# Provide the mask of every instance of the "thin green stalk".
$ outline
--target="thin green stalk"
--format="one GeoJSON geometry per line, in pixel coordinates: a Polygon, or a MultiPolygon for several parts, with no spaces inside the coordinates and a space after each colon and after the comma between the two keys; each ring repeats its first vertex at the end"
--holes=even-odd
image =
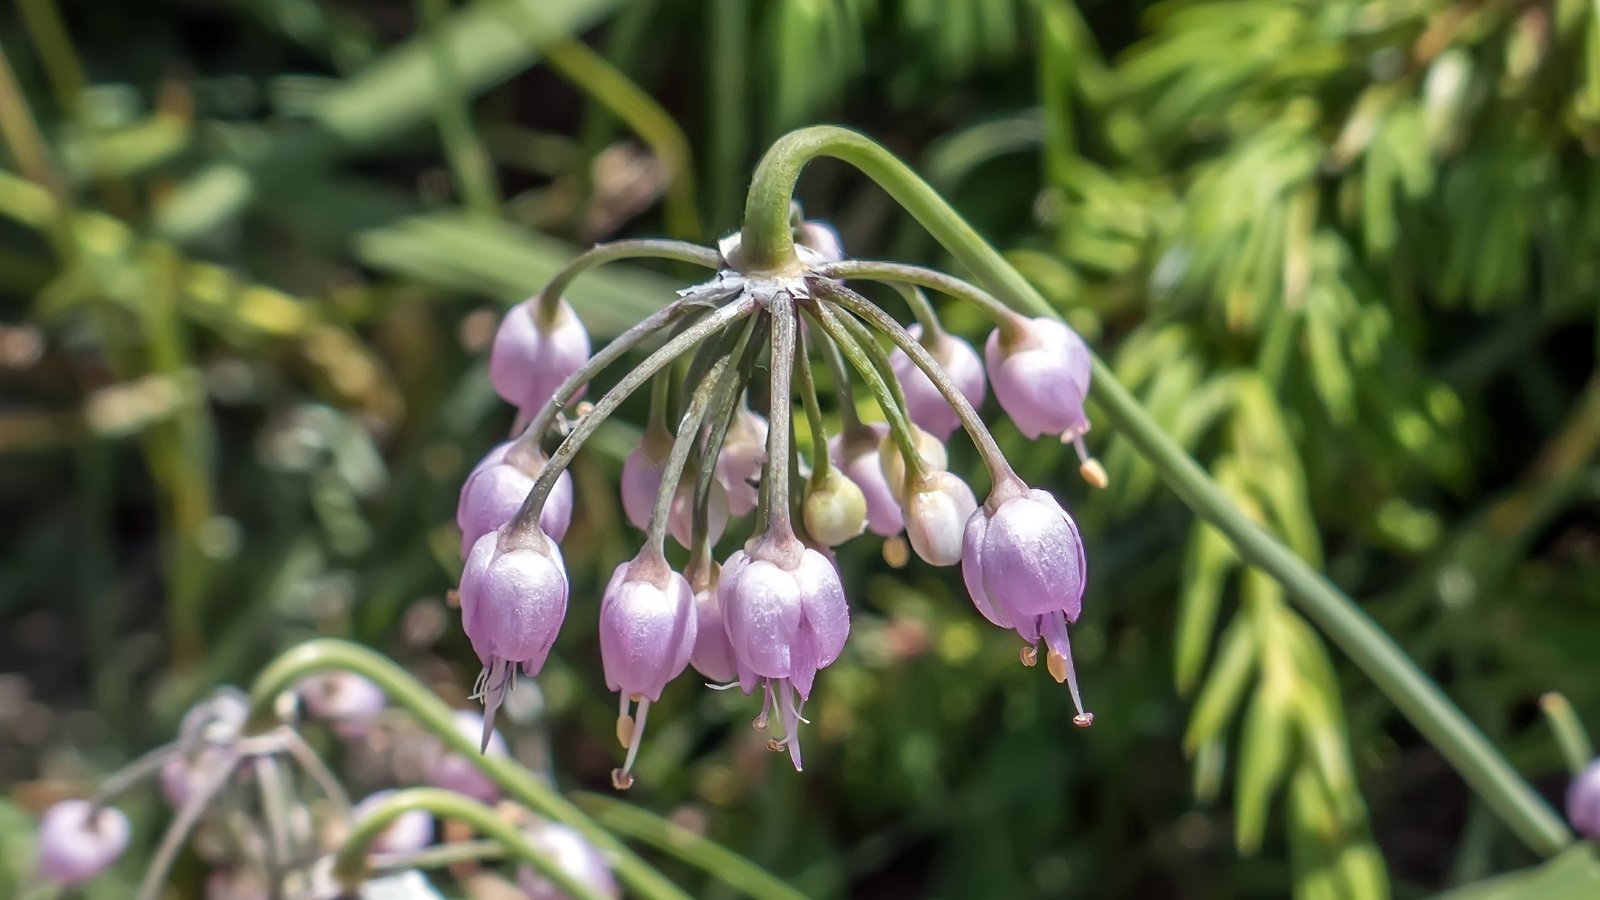
{"type": "Polygon", "coordinates": [[[607,263],[627,259],[643,258],[666,259],[716,269],[722,265],[722,258],[717,250],[681,241],[653,239],[615,241],[598,245],[575,257],[541,289],[538,295],[540,299],[540,315],[549,322],[570,283],[588,269],[607,263]]]}
{"type": "Polygon", "coordinates": [[[852,335],[890,391],[896,405],[903,409],[907,406],[903,388],[875,334],[851,314],[837,316],[844,329],[852,335]]]}
{"type": "Polygon", "coordinates": [[[816,386],[811,368],[807,344],[803,335],[795,360],[795,368],[812,442],[812,478],[815,484],[828,476],[831,464],[827,450],[827,435],[819,403],[816,386]]]}
{"type": "Polygon", "coordinates": [[[476,215],[486,219],[499,218],[500,199],[491,162],[473,127],[467,96],[455,57],[446,34],[445,24],[449,16],[449,0],[418,0],[418,16],[427,32],[427,40],[437,87],[435,114],[446,154],[453,176],[468,209],[476,215]]]}
{"type": "Polygon", "coordinates": [[[679,237],[698,240],[704,232],[695,203],[696,194],[691,151],[687,138],[669,114],[653,99],[604,58],[579,41],[568,40],[551,44],[545,48],[546,60],[569,81],[612,112],[648,145],[666,170],[665,220],[668,232],[679,237]]]}
{"type": "Polygon", "coordinates": [[[692,450],[698,438],[712,400],[722,385],[722,377],[730,364],[730,357],[724,353],[706,372],[693,392],[679,425],[668,460],[662,470],[662,477],[649,522],[645,546],[654,550],[657,557],[664,558],[665,540],[673,501],[676,497],[678,485],[692,450]]]}
{"type": "Polygon", "coordinates": [[[258,675],[250,690],[252,720],[259,726],[275,721],[273,710],[277,698],[312,674],[337,669],[361,675],[378,685],[390,702],[407,710],[421,726],[499,785],[509,796],[539,814],[572,827],[607,856],[619,878],[639,897],[688,900],[688,896],[540,779],[509,758],[481,754],[476,740],[456,730],[453,711],[418,681],[385,656],[367,648],[341,640],[323,638],[307,641],[282,653],[258,675]]]}
{"type": "Polygon", "coordinates": [[[373,872],[400,872],[410,869],[426,870],[451,867],[459,864],[503,859],[507,854],[506,847],[496,840],[474,840],[455,842],[433,846],[411,853],[369,854],[368,865],[373,872]]]}
{"type": "Polygon", "coordinates": [[[781,542],[795,541],[789,503],[790,450],[792,418],[792,371],[797,335],[796,306],[788,291],[777,291],[768,305],[771,327],[767,461],[763,494],[767,509],[767,520],[764,533],[781,542]]]}
{"type": "MultiPolygon", "coordinates": [[[[752,317],[741,335],[736,351],[738,363],[725,379],[726,385],[719,389],[719,396],[712,409],[711,426],[707,430],[695,488],[693,533],[704,537],[709,535],[709,504],[711,492],[716,480],[716,464],[728,431],[741,406],[743,393],[748,385],[756,363],[765,344],[770,323],[766,317],[752,317]]],[[[697,551],[702,549],[701,542],[697,541],[697,551]]],[[[704,549],[708,554],[711,547],[705,545],[704,549]]]]}
{"type": "Polygon", "coordinates": [[[829,340],[822,340],[822,356],[833,380],[836,398],[841,412],[841,433],[847,436],[864,428],[859,416],[842,352],[836,342],[829,340]]]}
{"type": "Polygon", "coordinates": [[[846,287],[839,285],[828,288],[828,297],[883,333],[920,368],[951,406],[975,445],[989,470],[993,489],[1009,481],[1021,483],[1009,465],[1003,452],[970,402],[926,348],[897,321],[865,298],[846,287]]]}
{"type": "MultiPolygon", "coordinates": [[[[1227,537],[1240,555],[1285,585],[1302,610],[1382,691],[1528,847],[1543,856],[1553,856],[1574,840],[1565,823],[1387,634],[1355,602],[1232,505],[1218,485],[1145,412],[1102,361],[1094,357],[1092,395],[1105,422],[1145,457],[1179,498],[1227,537]]],[[[808,162],[823,155],[847,161],[878,183],[958,260],[1003,301],[1028,314],[1058,316],[1041,295],[938,194],[892,154],[859,133],[821,125],[789,133],[772,147],[759,165],[748,196],[742,246],[747,266],[774,270],[791,269],[796,265],[786,214],[799,174],[808,162]]]]}
{"type": "Polygon", "coordinates": [[[921,330],[920,341],[924,346],[931,350],[939,346],[945,335],[944,329],[932,304],[920,286],[899,282],[890,282],[891,285],[908,307],[921,330]]]}
{"type": "Polygon", "coordinates": [[[629,803],[595,793],[578,793],[573,796],[574,802],[607,828],[673,855],[713,875],[727,885],[757,900],[801,900],[805,896],[745,858],[718,843],[629,803]]]}
{"type": "Polygon", "coordinates": [[[530,533],[536,528],[543,505],[558,476],[565,469],[582,445],[622,402],[647,380],[701,341],[750,313],[757,304],[753,299],[742,298],[719,309],[665,343],[628,374],[604,396],[563,441],[538,476],[527,497],[509,527],[515,533],[530,533]]]}
{"type": "Polygon", "coordinates": [[[366,811],[355,821],[335,857],[334,876],[347,888],[356,888],[371,875],[366,852],[367,846],[401,815],[416,809],[463,823],[503,845],[511,856],[532,866],[570,897],[586,900],[606,900],[607,896],[571,874],[555,855],[539,847],[526,834],[483,803],[458,793],[437,788],[419,787],[398,790],[366,811]]]}
{"type": "Polygon", "coordinates": [[[883,413],[906,466],[907,477],[913,484],[920,483],[927,474],[923,458],[913,437],[912,426],[906,417],[903,405],[896,402],[891,390],[856,339],[841,322],[841,318],[824,304],[814,303],[807,307],[812,317],[867,383],[883,413]]]}
{"type": "Polygon", "coordinates": [[[831,278],[864,280],[888,283],[894,285],[913,285],[929,289],[953,298],[975,304],[1008,333],[1020,326],[1018,314],[1009,306],[991,294],[960,278],[920,266],[871,260],[846,260],[819,267],[818,274],[831,278]]]}
{"type": "Polygon", "coordinates": [[[1570,775],[1576,776],[1595,760],[1595,751],[1591,739],[1568,699],[1560,693],[1552,692],[1542,696],[1540,700],[1541,709],[1554,733],[1570,775]]]}

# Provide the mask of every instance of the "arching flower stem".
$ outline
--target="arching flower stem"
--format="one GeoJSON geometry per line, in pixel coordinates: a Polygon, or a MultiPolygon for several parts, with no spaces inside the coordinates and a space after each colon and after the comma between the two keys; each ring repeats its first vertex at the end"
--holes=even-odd
{"type": "MultiPolygon", "coordinates": [[[[1558,815],[1391,637],[1352,600],[1233,504],[1226,493],[1144,410],[1098,357],[1092,357],[1092,397],[1106,423],[1145,457],[1184,503],[1225,535],[1241,556],[1282,583],[1301,608],[1364,672],[1527,846],[1543,856],[1554,856],[1572,843],[1575,837],[1558,815]]],[[[788,217],[789,205],[802,169],[813,160],[823,156],[845,160],[881,186],[961,264],[1008,306],[1031,315],[1060,318],[1059,313],[927,183],[886,149],[857,132],[831,125],[796,130],[777,140],[758,165],[747,198],[741,245],[745,266],[779,273],[798,268],[788,217]]]]}
{"type": "MultiPolygon", "coordinates": [[[[845,260],[818,266],[817,274],[841,280],[852,279],[890,284],[916,286],[976,305],[990,317],[1007,340],[1017,335],[1024,318],[992,294],[960,278],[935,270],[913,265],[875,260],[845,260]]],[[[913,312],[927,333],[928,325],[923,314],[917,312],[913,303],[913,312]]]]}
{"type": "Polygon", "coordinates": [[[665,541],[672,505],[677,493],[677,489],[691,452],[699,440],[701,431],[714,396],[723,385],[723,377],[730,365],[730,356],[725,353],[707,369],[694,390],[679,425],[669,457],[662,471],[662,478],[649,522],[645,546],[653,549],[656,558],[665,561],[665,541]]]}
{"type": "Polygon", "coordinates": [[[792,415],[792,373],[797,331],[795,302],[787,291],[777,291],[767,305],[771,320],[769,419],[766,472],[763,486],[767,518],[765,535],[768,539],[782,543],[796,542],[796,537],[792,525],[789,502],[789,474],[792,415]]]}
{"type": "Polygon", "coordinates": [[[459,754],[503,789],[507,795],[541,815],[573,827],[610,859],[616,872],[633,893],[646,900],[689,900],[689,896],[632,852],[625,845],[566,800],[551,785],[507,757],[481,754],[477,740],[457,731],[452,710],[431,691],[388,658],[368,648],[337,639],[321,638],[304,642],[284,652],[262,670],[251,686],[251,726],[259,730],[276,726],[275,704],[279,696],[311,674],[339,669],[361,675],[377,685],[393,705],[406,709],[421,727],[438,738],[449,751],[459,754]]]}
{"type": "Polygon", "coordinates": [[[990,473],[992,484],[991,496],[998,494],[1006,498],[1027,493],[1027,488],[1011,468],[1002,451],[970,402],[925,347],[898,322],[873,303],[842,284],[819,282],[813,288],[883,333],[920,368],[952,407],[971,438],[990,473]]]}
{"type": "Polygon", "coordinates": [[[578,276],[589,269],[611,262],[629,259],[650,258],[681,262],[717,269],[723,264],[720,254],[714,249],[681,241],[658,239],[616,241],[598,245],[573,258],[539,291],[537,314],[542,323],[547,326],[553,322],[565,291],[578,276]]]}
{"type": "Polygon", "coordinates": [[[795,368],[812,442],[812,478],[817,479],[826,478],[831,467],[827,446],[828,436],[821,412],[806,341],[802,335],[800,346],[795,358],[795,368]]]}
{"type": "Polygon", "coordinates": [[[911,426],[905,415],[903,405],[897,405],[892,393],[882,374],[871,362],[853,335],[847,331],[838,314],[824,303],[814,303],[805,307],[808,313],[866,382],[883,412],[891,433],[905,462],[908,480],[917,483],[927,475],[923,459],[916,445],[911,426]]]}
{"type": "Polygon", "coordinates": [[[540,849],[518,828],[487,805],[458,793],[438,788],[419,787],[398,790],[378,803],[355,822],[336,854],[333,874],[346,888],[355,888],[370,876],[367,848],[395,819],[412,810],[422,810],[442,818],[461,822],[500,843],[511,856],[535,868],[570,897],[586,900],[607,900],[605,896],[580,879],[574,877],[550,854],[540,849]]]}

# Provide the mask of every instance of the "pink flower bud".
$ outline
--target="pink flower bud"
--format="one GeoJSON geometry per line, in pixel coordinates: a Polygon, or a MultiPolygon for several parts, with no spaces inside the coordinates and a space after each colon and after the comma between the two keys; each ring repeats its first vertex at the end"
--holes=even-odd
{"type": "Polygon", "coordinates": [[[65,886],[74,886],[89,881],[110,867],[127,848],[130,835],[129,821],[119,809],[107,806],[97,807],[88,800],[71,799],[56,803],[46,810],[41,820],[38,839],[37,873],[40,878],[65,886]]]}
{"type": "MultiPolygon", "coordinates": [[[[649,521],[663,480],[663,470],[668,460],[670,444],[663,448],[654,447],[648,435],[641,446],[633,450],[625,460],[620,485],[624,511],[631,524],[642,531],[648,530],[649,521]]],[[[667,532],[682,546],[690,547],[692,539],[693,511],[693,478],[681,477],[670,507],[667,532]]],[[[729,496],[720,484],[713,484],[710,491],[708,511],[709,540],[713,545],[719,540],[726,527],[729,513],[729,496]]]]}
{"type": "Polygon", "coordinates": [[[645,550],[637,558],[617,566],[603,594],[600,611],[600,640],[602,663],[608,687],[619,692],[618,736],[628,752],[624,766],[613,772],[613,782],[619,790],[632,785],[631,769],[639,749],[650,703],[658,701],[666,683],[686,669],[695,646],[697,619],[692,589],[682,575],[671,570],[661,558],[645,550]],[[629,715],[630,699],[638,701],[637,718],[629,715]]]}
{"type": "Polygon", "coordinates": [[[299,684],[298,691],[306,710],[311,717],[328,723],[339,736],[347,740],[359,740],[371,732],[387,701],[382,689],[365,677],[347,671],[334,670],[307,677],[299,684]]]}
{"type": "Polygon", "coordinates": [[[1024,435],[1033,440],[1046,433],[1060,435],[1066,442],[1080,437],[1090,429],[1083,406],[1091,381],[1090,351],[1080,336],[1063,322],[1047,318],[1023,319],[1023,336],[1007,344],[999,328],[991,333],[986,343],[986,358],[990,380],[997,400],[1024,435]]]}
{"type": "Polygon", "coordinates": [[[727,495],[728,514],[732,516],[746,515],[755,509],[759,500],[757,482],[766,459],[768,424],[765,418],[750,410],[741,403],[737,410],[725,436],[715,467],[716,476],[727,495]]]}
{"type": "Polygon", "coordinates": [[[774,691],[778,694],[787,737],[772,746],[787,746],[796,769],[802,768],[797,730],[801,716],[793,695],[797,693],[802,701],[808,698],[817,671],[833,662],[842,650],[849,631],[849,611],[836,566],[825,554],[794,541],[756,540],[747,551],[737,551],[724,567],[719,586],[719,595],[741,685],[747,694],[763,680],[769,705],[774,691]]]}
{"type": "MultiPolygon", "coordinates": [[[[564,872],[602,896],[621,897],[621,892],[603,855],[579,833],[568,826],[552,822],[542,822],[527,829],[528,838],[564,872]]],[[[518,869],[518,885],[529,900],[567,900],[567,894],[533,868],[524,866],[518,869]]]]}
{"type": "MultiPolygon", "coordinates": [[[[464,483],[458,503],[456,521],[462,533],[462,556],[466,556],[478,539],[511,521],[532,489],[534,481],[548,461],[537,448],[526,452],[510,452],[514,442],[505,442],[495,447],[474,468],[464,483]]],[[[540,513],[540,527],[557,542],[563,540],[570,524],[574,500],[571,474],[563,469],[552,488],[540,513]]]]}
{"type": "Polygon", "coordinates": [[[954,565],[962,560],[962,541],[967,521],[977,507],[974,495],[965,482],[951,473],[939,471],[930,473],[923,483],[907,497],[904,511],[908,539],[914,551],[927,563],[938,566],[954,565]]]}
{"type": "MultiPolygon", "coordinates": [[[[453,791],[486,803],[493,803],[499,799],[500,791],[497,785],[464,756],[445,747],[441,741],[434,739],[424,757],[425,779],[433,786],[453,791]]],[[[459,734],[473,741],[480,741],[486,732],[488,737],[483,746],[483,756],[504,758],[509,756],[509,750],[503,738],[481,714],[467,710],[456,710],[454,714],[453,725],[459,734]]]]}
{"type": "MultiPolygon", "coordinates": [[[[541,322],[536,297],[512,307],[504,318],[495,337],[490,358],[490,378],[497,392],[508,402],[520,408],[530,418],[549,402],[563,381],[581,368],[589,359],[590,343],[586,329],[565,300],[559,302],[552,323],[541,322]]],[[[567,402],[575,400],[584,393],[581,387],[567,402]]]]}
{"type": "Polygon", "coordinates": [[[1579,834],[1590,841],[1600,841],[1600,758],[1584,768],[1572,781],[1566,794],[1566,816],[1579,834]]]}
{"type": "MultiPolygon", "coordinates": [[[[398,815],[375,837],[367,845],[368,854],[413,854],[434,842],[434,823],[431,814],[421,809],[410,809],[398,815]]],[[[380,790],[370,795],[354,806],[351,812],[351,822],[359,822],[387,798],[396,792],[392,790],[380,790]]]]}
{"type": "Polygon", "coordinates": [[[714,684],[721,685],[736,681],[737,673],[732,646],[727,633],[718,593],[720,578],[720,566],[712,562],[704,584],[695,587],[696,631],[695,647],[690,660],[695,669],[714,684]]]}
{"type": "Polygon", "coordinates": [[[526,675],[536,675],[542,667],[560,629],[567,608],[568,581],[559,547],[542,532],[522,536],[503,529],[483,535],[472,547],[463,570],[459,592],[464,629],[485,668],[480,680],[485,704],[485,741],[498,707],[519,665],[526,675]]]}
{"type": "Polygon", "coordinates": [[[855,439],[850,435],[837,435],[828,444],[830,457],[834,464],[862,490],[866,504],[868,530],[883,537],[891,537],[903,531],[904,523],[899,504],[889,486],[878,450],[878,444],[888,433],[888,427],[882,423],[867,426],[865,432],[872,435],[871,439],[855,439]]]}
{"type": "MultiPolygon", "coordinates": [[[[901,385],[906,401],[906,412],[914,423],[940,440],[947,441],[960,424],[959,417],[945,397],[923,371],[905,352],[897,348],[890,354],[890,365],[901,385]]],[[[966,341],[948,334],[943,334],[929,352],[950,377],[957,388],[975,408],[982,405],[986,392],[983,366],[975,349],[966,341]]],[[[920,340],[922,332],[921,325],[911,325],[908,331],[920,340]]]]}
{"type": "Polygon", "coordinates": [[[1079,715],[1075,721],[1086,726],[1093,718],[1082,710],[1066,626],[1079,618],[1086,577],[1086,560],[1076,523],[1050,494],[1013,484],[1000,484],[983,507],[968,519],[962,547],[963,578],[977,610],[996,625],[1016,630],[1031,647],[1043,637],[1049,649],[1049,669],[1058,682],[1067,681],[1079,715]]]}

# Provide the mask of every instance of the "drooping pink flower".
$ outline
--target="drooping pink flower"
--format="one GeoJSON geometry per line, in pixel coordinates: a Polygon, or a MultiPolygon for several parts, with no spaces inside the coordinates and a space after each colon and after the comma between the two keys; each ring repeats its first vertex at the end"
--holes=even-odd
{"type": "Polygon", "coordinates": [[[1075,521],[1048,492],[1027,489],[1017,483],[1003,483],[970,518],[965,529],[962,552],[963,579],[978,612],[1000,627],[1016,630],[1031,648],[1042,637],[1049,649],[1048,669],[1058,682],[1066,681],[1079,714],[1075,721],[1086,726],[1093,718],[1082,709],[1066,626],[1078,620],[1087,573],[1084,549],[1075,521]]]}
{"type": "MultiPolygon", "coordinates": [[[[890,365],[901,385],[906,401],[906,410],[912,422],[942,441],[947,441],[960,424],[958,416],[943,394],[908,355],[897,347],[890,355],[890,365]]],[[[941,332],[935,344],[928,351],[950,377],[956,387],[975,408],[982,405],[986,392],[983,365],[975,349],[962,338],[941,332]]],[[[922,329],[920,325],[913,325],[907,330],[916,338],[921,339],[922,329]]]]}
{"type": "Polygon", "coordinates": [[[56,803],[46,810],[40,822],[36,871],[40,878],[64,886],[75,886],[89,881],[110,867],[128,846],[131,827],[126,816],[114,807],[97,805],[85,799],[70,799],[56,803]]]}
{"type": "Polygon", "coordinates": [[[464,629],[484,667],[479,686],[485,703],[484,738],[487,742],[495,714],[520,665],[524,675],[535,676],[542,667],[564,620],[568,597],[568,578],[558,546],[541,531],[519,536],[504,528],[481,537],[473,546],[464,566],[459,592],[464,629]]]}
{"type": "Polygon", "coordinates": [[[867,506],[867,529],[883,537],[892,537],[903,531],[904,523],[900,506],[888,484],[877,447],[888,432],[887,425],[879,423],[864,427],[861,436],[838,435],[830,439],[828,446],[830,457],[834,464],[862,490],[867,506]]]}
{"type": "MultiPolygon", "coordinates": [[[[414,853],[433,843],[435,832],[433,819],[430,813],[421,809],[410,809],[397,816],[367,844],[367,852],[377,854],[407,854],[414,853]]],[[[386,799],[396,793],[391,788],[377,791],[363,799],[351,809],[351,822],[359,822],[386,799]]]]}
{"type": "Polygon", "coordinates": [[[1091,382],[1091,359],[1089,349],[1080,336],[1062,321],[1042,317],[1022,320],[1019,335],[1007,341],[999,328],[990,334],[985,348],[989,377],[998,402],[1024,435],[1033,440],[1045,434],[1059,435],[1063,441],[1078,441],[1090,428],[1083,406],[1091,382]]]}
{"type": "Polygon", "coordinates": [[[684,576],[670,569],[663,559],[647,550],[634,559],[617,566],[603,594],[600,609],[600,642],[602,663],[608,687],[619,694],[618,734],[628,751],[624,766],[613,772],[613,782],[619,790],[632,785],[631,770],[639,748],[650,704],[658,700],[665,684],[686,669],[695,646],[697,621],[693,592],[684,576]],[[639,702],[635,717],[629,714],[630,700],[639,702]]]}
{"type": "MultiPolygon", "coordinates": [[[[486,803],[494,803],[500,798],[500,791],[496,783],[476,767],[469,759],[449,748],[436,738],[428,746],[424,759],[425,779],[433,786],[453,791],[486,803]]],[[[469,740],[481,742],[482,754],[489,757],[504,758],[509,756],[508,746],[501,735],[483,715],[469,710],[456,710],[453,714],[452,725],[458,733],[469,740]]]]}
{"type": "MultiPolygon", "coordinates": [[[[566,300],[560,300],[551,322],[540,321],[539,300],[535,297],[511,308],[501,323],[492,346],[490,361],[490,379],[500,396],[520,409],[525,416],[532,417],[549,402],[560,385],[587,362],[590,354],[590,336],[566,300]]],[[[581,387],[567,402],[575,401],[584,393],[581,387]]]]}
{"type": "MultiPolygon", "coordinates": [[[[511,521],[532,489],[535,480],[548,461],[538,449],[512,451],[514,443],[508,441],[497,446],[476,465],[464,482],[458,503],[456,521],[462,533],[462,556],[466,556],[478,539],[511,521]]],[[[556,542],[563,540],[570,525],[574,501],[572,479],[569,471],[563,470],[552,487],[540,515],[540,527],[556,542]]]]}
{"type": "Polygon", "coordinates": [[[742,689],[749,694],[759,682],[765,685],[766,702],[770,705],[776,692],[786,736],[773,746],[787,746],[796,770],[802,768],[797,729],[801,716],[794,694],[808,700],[817,671],[833,662],[842,650],[849,631],[849,611],[836,566],[823,553],[795,542],[757,539],[745,550],[738,551],[725,563],[719,586],[719,597],[742,689]]]}
{"type": "Polygon", "coordinates": [[[1584,768],[1571,782],[1566,793],[1565,802],[1567,818],[1580,835],[1591,841],[1600,841],[1600,758],[1584,768]]]}
{"type": "Polygon", "coordinates": [[[914,551],[927,563],[938,566],[953,565],[961,561],[963,536],[967,522],[977,507],[973,493],[963,480],[948,472],[939,471],[930,473],[920,486],[907,495],[904,511],[907,536],[914,551]]]}
{"type": "MultiPolygon", "coordinates": [[[[538,823],[526,829],[529,839],[566,874],[602,896],[621,897],[621,891],[603,855],[576,830],[566,825],[548,821],[538,823]]],[[[525,866],[518,869],[518,885],[529,900],[567,900],[568,895],[532,867],[525,866]]]]}

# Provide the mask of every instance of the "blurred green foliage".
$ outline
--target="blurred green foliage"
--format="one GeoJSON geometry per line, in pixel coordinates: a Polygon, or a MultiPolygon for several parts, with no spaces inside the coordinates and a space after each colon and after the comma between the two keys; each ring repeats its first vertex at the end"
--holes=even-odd
{"type": "MultiPolygon", "coordinates": [[[[184,707],[217,682],[244,682],[277,649],[317,632],[373,643],[461,704],[477,666],[444,602],[458,567],[451,515],[461,476],[511,423],[483,372],[496,307],[528,295],[583,244],[625,234],[707,238],[735,226],[749,169],[767,140],[815,119],[847,121],[908,156],[1089,336],[1162,425],[1209,469],[1240,506],[1364,603],[1551,797],[1565,784],[1559,748],[1533,714],[1538,694],[1559,688],[1594,722],[1600,707],[1593,625],[1600,603],[1600,377],[1595,377],[1600,234],[1600,11],[1581,0],[1199,0],[1151,5],[1053,0],[497,0],[409,5],[359,0],[109,4],[20,0],[0,11],[0,386],[0,486],[8,513],[0,594],[0,785],[0,887],[24,864],[25,814],[167,738],[184,707]]],[[[1242,567],[1218,534],[1192,522],[1116,435],[1092,433],[1113,487],[1092,496],[1071,475],[1070,450],[998,429],[1020,472],[1069,500],[1089,541],[1093,580],[1074,640],[1097,726],[1076,733],[1064,692],[1016,662],[1014,642],[979,620],[950,572],[890,569],[864,544],[844,552],[856,623],[847,655],[820,680],[803,776],[764,752],[746,698],[674,686],[653,718],[631,802],[690,822],[816,897],[1413,897],[1531,862],[1375,692],[1345,669],[1266,577],[1242,567]]],[[[576,601],[540,693],[511,731],[568,785],[603,788],[614,757],[593,632],[595,578],[632,550],[611,484],[634,435],[616,425],[574,471],[581,504],[569,555],[576,601]]],[[[928,240],[861,179],[818,165],[801,186],[809,214],[837,222],[852,255],[941,263],[928,240]]],[[[593,333],[606,337],[664,301],[687,273],[617,266],[579,280],[571,297],[593,333]]],[[[1586,896],[1595,862],[1578,849],[1528,881],[1460,896],[1586,896]]],[[[137,840],[153,843],[163,817],[149,797],[135,805],[137,840]]],[[[978,316],[951,308],[950,326],[977,338],[978,316]]]]}

